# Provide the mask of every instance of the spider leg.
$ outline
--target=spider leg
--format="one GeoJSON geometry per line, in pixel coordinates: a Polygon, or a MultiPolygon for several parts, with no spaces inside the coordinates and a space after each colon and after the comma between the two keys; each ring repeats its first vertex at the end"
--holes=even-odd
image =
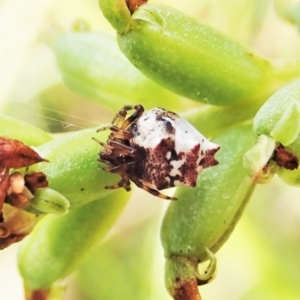
{"type": "Polygon", "coordinates": [[[107,144],[93,137],[92,139],[94,140],[103,147],[110,150],[112,152],[116,149],[120,150],[119,151],[119,154],[132,155],[138,150],[135,149],[125,145],[120,142],[112,140],[109,140],[107,144]]]}
{"type": "Polygon", "coordinates": [[[124,177],[123,180],[124,180],[123,184],[123,188],[127,191],[130,191],[131,189],[131,185],[130,180],[126,177],[124,177]]]}
{"type": "Polygon", "coordinates": [[[123,110],[121,110],[117,113],[112,121],[112,124],[114,124],[118,127],[120,128],[120,126],[124,121],[126,117],[127,113],[127,111],[135,109],[135,106],[133,105],[126,105],[121,109],[123,110]]]}
{"type": "Polygon", "coordinates": [[[159,197],[163,199],[170,200],[177,200],[177,198],[175,197],[170,197],[165,195],[161,193],[157,190],[152,188],[145,183],[141,182],[140,180],[136,179],[137,180],[132,180],[137,186],[143,189],[153,195],[159,197]]]}
{"type": "Polygon", "coordinates": [[[110,130],[113,132],[110,136],[110,138],[115,138],[130,139],[134,136],[130,132],[126,131],[126,129],[132,122],[141,116],[141,115],[144,111],[144,109],[142,105],[126,105],[128,106],[124,106],[114,118],[112,121],[112,125],[110,125],[104,126],[98,129],[97,132],[101,131],[110,130]],[[135,111],[131,116],[126,119],[125,119],[127,115],[127,111],[132,110],[134,109],[135,111]],[[120,128],[122,131],[121,135],[119,132],[120,128]],[[116,135],[113,133],[117,133],[116,135]]]}
{"type": "Polygon", "coordinates": [[[117,141],[113,141],[111,139],[108,143],[108,146],[119,151],[117,152],[120,154],[129,155],[133,156],[137,150],[131,147],[125,145],[117,141]]]}
{"type": "Polygon", "coordinates": [[[130,191],[131,189],[130,185],[130,181],[126,178],[123,177],[117,184],[109,186],[105,186],[105,189],[115,189],[123,187],[126,191],[130,191]]]}
{"type": "Polygon", "coordinates": [[[141,116],[141,115],[144,111],[144,109],[142,105],[137,105],[133,106],[127,106],[131,108],[131,109],[135,109],[135,112],[128,118],[124,121],[120,127],[120,128],[124,130],[125,129],[134,121],[141,116]]]}
{"type": "Polygon", "coordinates": [[[129,179],[127,178],[124,183],[123,188],[124,186],[125,190],[130,191],[131,190],[130,183],[129,179]]]}
{"type": "Polygon", "coordinates": [[[118,132],[111,132],[110,137],[109,135],[109,139],[117,139],[128,140],[132,139],[134,135],[131,132],[124,130],[118,128],[118,132]]]}
{"type": "Polygon", "coordinates": [[[113,173],[122,167],[119,165],[118,166],[108,167],[100,167],[102,170],[107,171],[113,173]]]}
{"type": "Polygon", "coordinates": [[[112,124],[114,124],[118,127],[120,127],[119,125],[123,123],[126,117],[128,109],[129,110],[133,108],[124,109],[128,107],[126,106],[124,106],[115,116],[112,121],[112,124]]]}
{"type": "Polygon", "coordinates": [[[128,140],[132,138],[133,138],[133,134],[130,132],[126,130],[123,130],[118,127],[114,125],[106,125],[108,126],[104,126],[98,129],[97,132],[108,130],[112,131],[111,132],[109,136],[109,139],[117,139],[115,138],[128,140]]]}
{"type": "Polygon", "coordinates": [[[103,147],[106,148],[106,147],[110,149],[111,150],[114,148],[112,147],[108,144],[105,143],[101,141],[96,138],[93,137],[91,138],[103,147]]]}
{"type": "Polygon", "coordinates": [[[112,125],[107,125],[100,127],[96,132],[104,131],[108,130],[111,130],[112,125]]]}
{"type": "Polygon", "coordinates": [[[101,145],[102,142],[98,139],[94,137],[92,137],[92,139],[101,145]]]}
{"type": "Polygon", "coordinates": [[[122,125],[126,117],[128,111],[135,109],[136,111],[138,110],[142,110],[141,114],[144,110],[144,108],[140,105],[126,105],[117,113],[112,121],[112,124],[114,124],[118,127],[121,128],[120,124],[121,125],[122,125]]]}

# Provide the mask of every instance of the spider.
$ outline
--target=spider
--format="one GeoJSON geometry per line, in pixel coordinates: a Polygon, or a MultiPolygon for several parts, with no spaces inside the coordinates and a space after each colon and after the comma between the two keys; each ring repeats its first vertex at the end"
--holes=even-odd
{"type": "Polygon", "coordinates": [[[160,108],[154,108],[150,110],[144,110],[143,105],[127,105],[117,114],[113,120],[111,125],[100,128],[97,132],[105,130],[110,130],[111,132],[106,143],[94,139],[104,148],[99,154],[99,161],[106,164],[102,169],[108,172],[119,174],[121,178],[119,182],[111,186],[106,186],[107,189],[114,189],[123,187],[126,191],[130,191],[130,180],[139,187],[154,195],[164,199],[175,200],[177,198],[166,196],[158,191],[180,185],[184,185],[195,187],[197,178],[202,169],[218,164],[218,161],[214,158],[214,154],[219,150],[219,146],[209,141],[191,125],[177,114],[160,108]],[[127,112],[134,109],[134,112],[127,118],[127,112]]]}

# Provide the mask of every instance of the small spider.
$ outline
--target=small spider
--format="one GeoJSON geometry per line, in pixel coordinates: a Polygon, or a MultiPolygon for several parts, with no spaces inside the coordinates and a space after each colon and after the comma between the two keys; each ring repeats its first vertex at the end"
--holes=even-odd
{"type": "Polygon", "coordinates": [[[214,158],[214,154],[221,148],[208,140],[190,124],[178,115],[172,112],[159,108],[154,108],[150,110],[146,110],[140,105],[134,106],[125,106],[114,118],[111,125],[100,128],[98,131],[110,130],[111,132],[106,143],[96,140],[104,148],[99,154],[99,161],[107,165],[101,169],[109,172],[119,174],[122,178],[117,184],[110,186],[106,186],[107,189],[114,189],[123,187],[126,191],[130,191],[130,181],[134,182],[137,186],[145,190],[154,195],[164,199],[176,200],[176,198],[166,196],[158,191],[180,185],[184,185],[195,187],[198,174],[205,168],[218,164],[218,161],[214,158]],[[133,114],[127,117],[128,110],[135,110],[133,114]]]}

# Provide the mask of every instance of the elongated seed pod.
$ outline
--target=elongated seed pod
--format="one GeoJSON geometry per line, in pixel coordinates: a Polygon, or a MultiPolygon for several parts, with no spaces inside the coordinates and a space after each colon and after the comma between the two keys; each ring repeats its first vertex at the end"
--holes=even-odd
{"type": "Polygon", "coordinates": [[[118,36],[118,42],[122,51],[135,66],[151,78],[167,88],[192,99],[215,105],[230,105],[251,99],[255,99],[273,89],[269,75],[272,67],[268,61],[255,54],[250,50],[234,42],[208,27],[203,25],[174,9],[156,4],[146,4],[139,7],[133,14],[129,30],[120,32],[118,36]]]}
{"type": "MultiPolygon", "coordinates": [[[[126,299],[148,300],[161,299],[160,297],[156,298],[149,291],[149,287],[153,285],[153,263],[155,259],[153,256],[156,251],[154,244],[157,239],[157,232],[160,217],[152,214],[150,218],[145,221],[138,223],[132,228],[126,226],[122,229],[118,227],[118,232],[116,232],[95,249],[79,269],[77,273],[76,287],[86,300],[105,299],[105,300],[126,299]],[[130,272],[130,280],[120,280],[120,278],[126,278],[130,272]],[[99,278],[101,278],[101,284],[99,284],[99,278]]],[[[156,275],[156,281],[160,277],[156,275]]]]}
{"type": "Polygon", "coordinates": [[[243,169],[242,164],[244,152],[251,147],[254,141],[250,123],[247,125],[242,125],[229,129],[220,134],[214,141],[220,145],[221,149],[216,155],[219,165],[206,170],[198,177],[197,186],[195,189],[178,188],[176,195],[179,198],[177,202],[171,203],[164,218],[161,231],[161,238],[165,253],[166,259],[166,283],[169,291],[173,296],[177,287],[180,283],[195,279],[198,263],[205,261],[209,258],[209,250],[214,253],[220,248],[230,235],[244,208],[250,196],[254,186],[251,179],[243,169]]]}
{"type": "Polygon", "coordinates": [[[74,209],[64,216],[60,217],[52,215],[48,215],[41,220],[27,239],[22,242],[19,252],[18,259],[18,266],[26,286],[32,289],[42,289],[49,288],[53,282],[69,274],[80,264],[91,248],[95,244],[104,236],[114,223],[123,209],[127,202],[130,194],[122,190],[118,190],[113,194],[74,209]]]}
{"type": "Polygon", "coordinates": [[[182,101],[179,96],[169,91],[145,76],[126,59],[120,50],[114,37],[104,33],[86,32],[84,33],[68,33],[63,35],[58,38],[55,44],[55,50],[56,58],[65,82],[71,89],[80,94],[104,105],[114,110],[118,110],[124,103],[131,104],[142,103],[146,106],[152,107],[155,99],[160,98],[160,106],[174,110],[187,108],[187,103],[182,101]]]}
{"type": "Polygon", "coordinates": [[[98,160],[99,144],[91,139],[96,136],[101,140],[106,140],[108,134],[104,132],[96,134],[96,129],[92,128],[62,135],[55,139],[37,148],[38,153],[49,161],[48,163],[37,164],[29,168],[29,171],[43,172],[47,177],[50,188],[58,192],[70,202],[70,208],[101,198],[112,191],[105,190],[105,186],[113,184],[116,180],[116,175],[105,172],[100,169],[98,160]]]}
{"type": "Polygon", "coordinates": [[[51,135],[38,128],[26,123],[8,116],[0,114],[0,136],[19,140],[26,144],[30,146],[37,146],[47,142],[52,139],[51,135]]]}

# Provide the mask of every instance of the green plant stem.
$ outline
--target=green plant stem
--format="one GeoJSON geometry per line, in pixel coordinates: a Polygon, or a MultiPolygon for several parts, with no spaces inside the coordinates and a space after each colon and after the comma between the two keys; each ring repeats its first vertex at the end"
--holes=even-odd
{"type": "Polygon", "coordinates": [[[166,266],[165,264],[166,273],[170,276],[166,276],[165,281],[166,279],[166,286],[170,288],[168,290],[174,300],[200,300],[202,299],[199,292],[198,288],[197,279],[195,275],[195,271],[197,267],[198,262],[186,259],[183,257],[174,257],[174,259],[166,260],[166,266]]]}

